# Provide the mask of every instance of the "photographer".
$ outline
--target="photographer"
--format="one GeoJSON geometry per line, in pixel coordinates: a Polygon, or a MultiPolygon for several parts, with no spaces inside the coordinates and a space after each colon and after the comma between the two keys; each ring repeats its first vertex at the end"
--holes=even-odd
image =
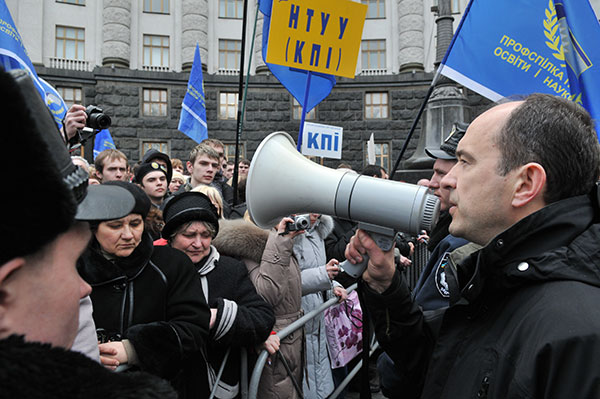
{"type": "Polygon", "coordinates": [[[79,104],[73,104],[69,109],[66,114],[64,118],[63,126],[62,131],[62,137],[65,144],[72,140],[74,136],[75,137],[79,130],[83,129],[86,125],[87,118],[86,109],[85,107],[79,104]]]}

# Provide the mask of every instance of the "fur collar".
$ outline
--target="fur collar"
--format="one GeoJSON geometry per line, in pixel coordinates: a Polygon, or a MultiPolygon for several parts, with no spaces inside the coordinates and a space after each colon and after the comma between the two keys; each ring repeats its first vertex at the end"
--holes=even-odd
{"type": "Polygon", "coordinates": [[[222,255],[240,259],[249,259],[259,264],[269,236],[269,230],[264,230],[249,222],[242,219],[229,220],[221,219],[219,222],[219,233],[212,243],[222,255]]]}
{"type": "Polygon", "coordinates": [[[325,215],[321,215],[319,221],[313,229],[323,240],[330,234],[333,229],[334,224],[332,216],[325,215]]]}

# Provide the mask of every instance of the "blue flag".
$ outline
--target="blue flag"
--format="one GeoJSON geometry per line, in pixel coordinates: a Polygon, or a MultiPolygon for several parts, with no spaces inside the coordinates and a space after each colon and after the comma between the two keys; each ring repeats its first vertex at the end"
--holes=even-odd
{"type": "Polygon", "coordinates": [[[114,142],[110,133],[108,129],[103,129],[96,134],[94,143],[93,156],[94,161],[98,155],[103,151],[107,149],[116,149],[114,142]]]}
{"type": "Polygon", "coordinates": [[[22,69],[26,70],[32,78],[34,84],[40,93],[42,99],[46,100],[46,93],[44,88],[38,77],[36,72],[26,51],[21,37],[16,28],[12,17],[4,0],[0,0],[0,32],[0,64],[5,70],[22,69]]]}
{"type": "Polygon", "coordinates": [[[51,112],[59,129],[62,129],[63,125],[63,120],[67,111],[67,107],[64,101],[61,96],[56,90],[56,89],[47,82],[42,78],[38,78],[43,87],[44,87],[45,97],[44,99],[47,106],[51,112]]]}
{"type": "Polygon", "coordinates": [[[574,101],[587,109],[596,121],[596,130],[600,134],[600,25],[588,0],[471,0],[466,10],[442,64],[441,73],[463,85],[494,101],[510,96],[537,92],[551,94],[574,101]]]}
{"type": "Polygon", "coordinates": [[[203,87],[203,79],[201,59],[198,44],[195,51],[194,60],[188,83],[187,91],[182,103],[182,107],[178,129],[192,139],[199,143],[208,137],[206,118],[205,98],[203,87]]]}
{"type": "Polygon", "coordinates": [[[280,82],[294,97],[303,108],[305,113],[307,113],[328,96],[332,89],[336,85],[336,80],[334,76],[325,74],[312,72],[307,103],[305,104],[306,85],[308,77],[308,71],[267,63],[266,61],[272,4],[272,0],[260,0],[259,9],[264,14],[264,18],[262,42],[262,57],[268,67],[273,74],[280,82]]]}

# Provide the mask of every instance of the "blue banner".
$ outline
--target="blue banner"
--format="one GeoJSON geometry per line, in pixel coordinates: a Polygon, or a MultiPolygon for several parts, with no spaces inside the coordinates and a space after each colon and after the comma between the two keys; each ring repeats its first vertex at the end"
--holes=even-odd
{"type": "Polygon", "coordinates": [[[266,63],[271,12],[272,4],[272,0],[260,0],[260,11],[264,14],[264,18],[262,42],[262,57],[268,67],[273,74],[280,82],[294,97],[303,108],[305,113],[309,112],[319,103],[327,97],[336,83],[335,76],[312,72],[311,77],[306,104],[305,103],[308,75],[308,71],[267,63],[266,63]]]}
{"type": "Polygon", "coordinates": [[[116,149],[114,142],[110,133],[108,129],[103,129],[96,134],[94,143],[93,156],[94,161],[98,155],[103,151],[107,149],[116,149]]]}
{"type": "Polygon", "coordinates": [[[571,100],[585,107],[596,121],[597,133],[600,119],[600,25],[588,0],[471,0],[466,10],[442,64],[442,74],[494,101],[507,97],[537,92],[551,94],[571,100]]]}
{"type": "Polygon", "coordinates": [[[51,112],[60,130],[63,126],[63,120],[67,111],[67,107],[64,101],[61,96],[56,90],[56,89],[47,82],[42,78],[38,78],[40,82],[44,88],[45,94],[45,102],[47,106],[51,112]]]}
{"type": "Polygon", "coordinates": [[[32,78],[34,84],[40,93],[42,99],[46,100],[46,93],[44,88],[38,78],[37,74],[25,49],[22,39],[17,30],[11,15],[4,0],[0,0],[0,64],[5,70],[22,69],[26,70],[32,78]]]}
{"type": "Polygon", "coordinates": [[[203,77],[201,59],[198,44],[195,51],[194,60],[188,83],[187,91],[182,103],[182,107],[178,129],[196,142],[199,143],[208,137],[206,118],[205,97],[203,87],[203,77]]]}

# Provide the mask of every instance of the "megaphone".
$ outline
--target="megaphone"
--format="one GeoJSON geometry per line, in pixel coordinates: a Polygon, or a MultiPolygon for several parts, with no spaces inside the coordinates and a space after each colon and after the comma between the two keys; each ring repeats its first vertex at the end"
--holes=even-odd
{"type": "MultiPolygon", "coordinates": [[[[438,219],[440,205],[437,197],[429,193],[427,187],[361,175],[348,170],[335,170],[314,163],[298,152],[291,136],[284,132],[273,132],[262,141],[254,154],[247,177],[246,195],[248,210],[253,221],[262,228],[270,228],[277,224],[283,216],[300,213],[318,213],[358,222],[360,227],[368,231],[382,249],[389,250],[393,243],[393,237],[397,231],[416,235],[423,230],[431,231],[438,219]]],[[[366,265],[365,263],[356,267],[347,263],[345,269],[354,268],[349,274],[358,277],[366,265]]]]}

